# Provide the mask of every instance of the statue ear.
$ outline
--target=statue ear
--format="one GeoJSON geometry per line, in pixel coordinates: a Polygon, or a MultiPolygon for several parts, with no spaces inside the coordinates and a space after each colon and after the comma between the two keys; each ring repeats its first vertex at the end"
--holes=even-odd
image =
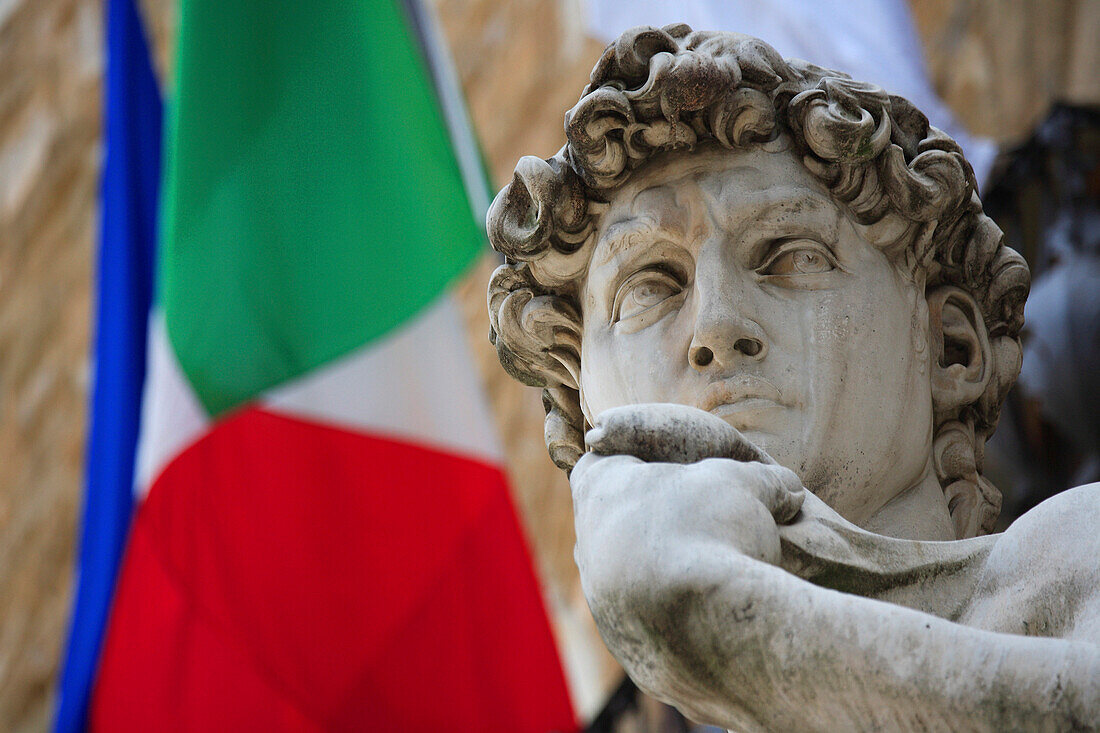
{"type": "Polygon", "coordinates": [[[933,399],[937,412],[945,412],[976,402],[984,393],[992,374],[992,354],[988,334],[980,308],[969,292],[953,286],[939,286],[927,296],[932,347],[931,384],[933,399]]]}

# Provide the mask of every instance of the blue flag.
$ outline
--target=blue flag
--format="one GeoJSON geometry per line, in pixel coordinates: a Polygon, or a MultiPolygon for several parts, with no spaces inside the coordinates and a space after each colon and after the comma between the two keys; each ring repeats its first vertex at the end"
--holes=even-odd
{"type": "Polygon", "coordinates": [[[107,0],[107,58],[105,84],[105,157],[101,182],[102,209],[99,252],[93,388],[87,457],[83,525],[79,547],[77,584],[67,650],[63,664],[55,730],[64,733],[83,730],[117,572],[125,546],[133,507],[134,465],[145,371],[147,327],[154,283],[156,218],[160,172],[162,105],[139,15],[132,0],[107,0]]]}

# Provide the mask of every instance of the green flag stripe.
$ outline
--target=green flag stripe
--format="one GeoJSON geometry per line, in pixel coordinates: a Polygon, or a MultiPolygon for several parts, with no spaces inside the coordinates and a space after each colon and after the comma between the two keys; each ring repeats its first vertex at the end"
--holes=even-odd
{"type": "Polygon", "coordinates": [[[217,414],[386,333],[431,301],[483,246],[424,66],[398,6],[391,0],[332,0],[256,2],[249,0],[183,0],[176,91],[169,119],[160,291],[169,337],[183,370],[209,413],[217,414]]]}

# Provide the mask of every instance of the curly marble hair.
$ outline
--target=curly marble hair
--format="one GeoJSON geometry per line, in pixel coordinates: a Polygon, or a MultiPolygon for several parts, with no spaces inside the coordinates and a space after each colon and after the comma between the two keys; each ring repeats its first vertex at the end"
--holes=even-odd
{"type": "Polygon", "coordinates": [[[970,293],[980,307],[991,345],[990,379],[979,400],[947,412],[935,408],[933,461],[959,538],[991,531],[1000,507],[1000,493],[981,474],[985,440],[994,430],[1004,397],[1019,373],[1021,354],[1019,335],[1030,278],[1024,259],[1003,244],[1003,233],[983,212],[972,170],[955,141],[933,126],[909,101],[839,73],[795,59],[785,60],[763,41],[737,33],[695,32],[683,24],[661,28],[639,27],[627,31],[606,48],[577,104],[565,116],[567,144],[549,160],[526,156],[517,163],[513,180],[496,196],[486,220],[491,243],[507,260],[493,275],[489,286],[490,338],[505,369],[519,381],[543,388],[546,444],[555,463],[568,472],[583,453],[586,424],[579,401],[582,316],[579,295],[592,251],[599,217],[610,195],[654,155],[675,150],[690,151],[703,144],[739,149],[773,143],[783,134],[806,167],[861,224],[868,225],[874,243],[927,290],[949,284],[970,293]]]}

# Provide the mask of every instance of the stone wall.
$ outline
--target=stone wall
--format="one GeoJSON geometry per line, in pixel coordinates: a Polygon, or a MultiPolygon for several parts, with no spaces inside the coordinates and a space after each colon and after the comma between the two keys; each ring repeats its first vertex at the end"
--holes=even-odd
{"type": "Polygon", "coordinates": [[[1100,102],[1100,2],[1088,0],[910,0],[924,45],[933,86],[970,131],[1007,144],[1022,140],[1056,100],[1095,105],[1100,102]]]}
{"type": "Polygon", "coordinates": [[[71,584],[74,525],[78,511],[89,372],[88,350],[93,241],[99,158],[101,46],[99,5],[68,0],[15,0],[0,3],[0,728],[7,730],[44,729],[48,721],[50,690],[67,621],[71,584]]]}
{"type": "MultiPolygon", "coordinates": [[[[89,375],[88,349],[100,142],[101,4],[92,0],[0,0],[0,730],[43,730],[48,724],[52,689],[70,602],[89,375]]],[[[1100,103],[1100,3],[1083,0],[912,0],[935,86],[973,131],[1011,142],[1024,134],[1054,98],[1100,103]]],[[[520,154],[551,155],[563,142],[562,112],[574,102],[601,47],[581,32],[582,0],[435,0],[496,186],[504,184],[520,154]]],[[[567,485],[542,448],[542,411],[537,392],[506,379],[485,339],[484,284],[493,261],[489,255],[461,285],[470,334],[509,454],[509,468],[552,603],[578,626],[569,633],[585,634],[583,605],[572,563],[572,528],[567,485]]],[[[158,70],[167,80],[176,18],[175,0],[141,0],[153,39],[158,70]]],[[[605,683],[616,676],[612,661],[601,654],[605,683]]]]}

